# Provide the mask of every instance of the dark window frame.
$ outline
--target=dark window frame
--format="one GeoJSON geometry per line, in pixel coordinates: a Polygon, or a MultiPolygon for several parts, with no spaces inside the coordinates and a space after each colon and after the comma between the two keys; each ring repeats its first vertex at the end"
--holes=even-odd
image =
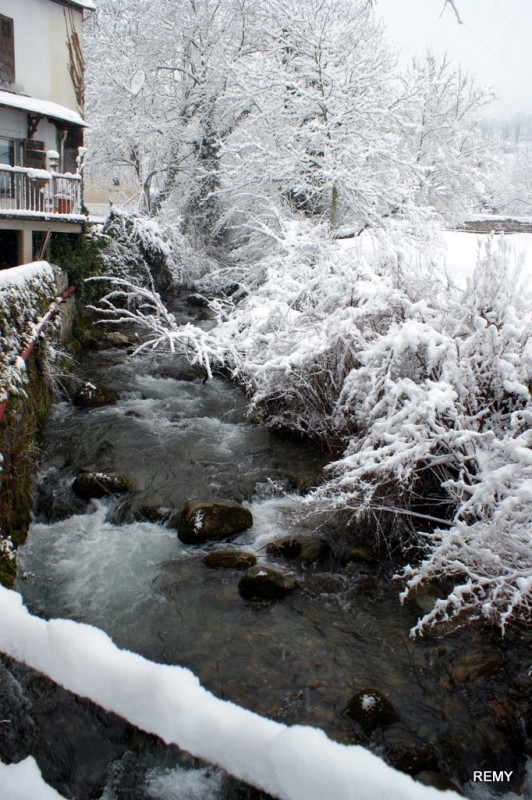
{"type": "Polygon", "coordinates": [[[14,24],[13,19],[1,14],[0,15],[0,84],[11,84],[15,83],[16,74],[15,73],[15,47],[14,24]]]}

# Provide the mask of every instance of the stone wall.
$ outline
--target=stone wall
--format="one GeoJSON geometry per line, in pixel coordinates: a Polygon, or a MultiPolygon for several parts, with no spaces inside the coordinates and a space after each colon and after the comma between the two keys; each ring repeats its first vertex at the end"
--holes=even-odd
{"type": "Polygon", "coordinates": [[[3,457],[2,468],[0,475],[0,539],[4,544],[0,546],[0,583],[7,586],[12,586],[16,570],[16,560],[13,556],[17,547],[25,541],[30,521],[31,511],[31,494],[32,478],[37,464],[37,451],[35,443],[39,430],[43,423],[52,398],[52,388],[47,376],[43,345],[39,345],[30,355],[27,365],[28,380],[25,393],[10,399],[3,420],[0,424],[0,451],[3,457]]]}
{"type": "MultiPolygon", "coordinates": [[[[16,571],[16,549],[26,538],[31,512],[31,486],[37,460],[36,440],[53,396],[53,391],[46,354],[48,337],[59,333],[62,327],[56,323],[50,324],[30,355],[25,366],[18,357],[38,321],[63,287],[65,280],[63,274],[51,270],[47,264],[22,267],[4,271],[0,288],[0,401],[7,402],[5,413],[0,423],[0,584],[12,586],[16,571]]],[[[68,322],[60,337],[67,341],[69,334],[68,322]]]]}
{"type": "Polygon", "coordinates": [[[469,220],[464,222],[460,229],[469,232],[482,234],[494,232],[497,233],[532,233],[532,220],[495,217],[494,218],[476,219],[469,220]]]}

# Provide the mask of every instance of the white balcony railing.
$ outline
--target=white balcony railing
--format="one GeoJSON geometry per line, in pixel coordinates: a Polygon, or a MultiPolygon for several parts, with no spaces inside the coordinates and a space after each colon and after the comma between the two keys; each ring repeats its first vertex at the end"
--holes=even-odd
{"type": "Polygon", "coordinates": [[[63,174],[45,170],[11,166],[0,164],[0,216],[7,215],[46,216],[79,216],[81,212],[81,176],[77,174],[63,174]]]}

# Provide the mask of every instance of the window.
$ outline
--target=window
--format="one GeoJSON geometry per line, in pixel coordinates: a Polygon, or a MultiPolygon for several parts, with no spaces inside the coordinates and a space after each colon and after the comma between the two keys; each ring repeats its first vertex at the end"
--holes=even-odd
{"type": "Polygon", "coordinates": [[[46,154],[44,142],[31,139],[27,139],[22,141],[23,157],[23,166],[28,168],[37,169],[46,169],[46,154]]]}
{"type": "Polygon", "coordinates": [[[11,84],[15,82],[15,62],[14,39],[14,29],[13,20],[5,16],[0,14],[0,83],[4,83],[11,84]]]}
{"type": "MultiPolygon", "coordinates": [[[[0,138],[0,165],[3,165],[14,166],[15,142],[10,139],[0,138]]],[[[0,197],[11,197],[13,188],[12,181],[12,174],[6,171],[2,171],[0,166],[0,197]]]]}

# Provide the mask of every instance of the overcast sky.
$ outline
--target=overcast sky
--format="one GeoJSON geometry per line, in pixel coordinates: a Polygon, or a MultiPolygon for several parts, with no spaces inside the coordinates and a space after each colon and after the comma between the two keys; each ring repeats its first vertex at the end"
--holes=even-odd
{"type": "Polygon", "coordinates": [[[449,5],[440,17],[445,0],[376,0],[376,9],[385,19],[390,37],[398,42],[406,55],[423,54],[428,45],[436,52],[448,52],[454,62],[459,62],[477,76],[479,83],[491,85],[499,100],[486,110],[486,116],[504,116],[519,112],[532,114],[532,0],[455,0],[464,24],[459,26],[449,5]]]}

